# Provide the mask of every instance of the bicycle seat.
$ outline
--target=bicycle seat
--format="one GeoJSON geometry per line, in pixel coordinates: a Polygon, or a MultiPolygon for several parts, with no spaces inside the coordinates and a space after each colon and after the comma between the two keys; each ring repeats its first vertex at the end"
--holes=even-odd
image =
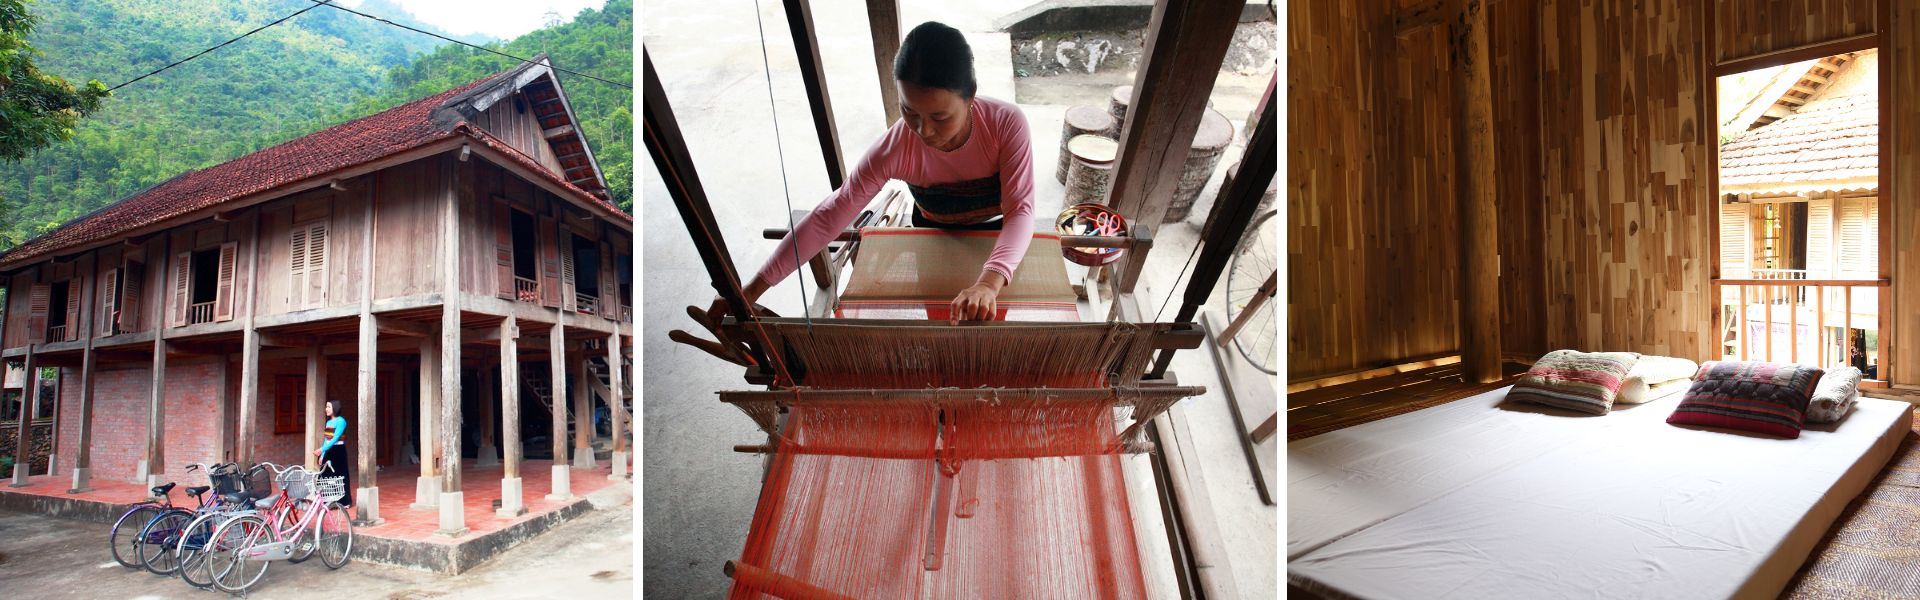
{"type": "Polygon", "coordinates": [[[175,487],[176,483],[171,482],[163,485],[152,487],[151,490],[154,496],[164,496],[169,494],[175,487]]]}
{"type": "Polygon", "coordinates": [[[199,497],[211,488],[211,486],[193,486],[186,488],[186,491],[190,496],[198,498],[199,497]]]}
{"type": "Polygon", "coordinates": [[[279,494],[275,494],[268,497],[259,499],[255,501],[255,506],[258,508],[263,510],[268,509],[278,502],[280,496],[279,494]]]}

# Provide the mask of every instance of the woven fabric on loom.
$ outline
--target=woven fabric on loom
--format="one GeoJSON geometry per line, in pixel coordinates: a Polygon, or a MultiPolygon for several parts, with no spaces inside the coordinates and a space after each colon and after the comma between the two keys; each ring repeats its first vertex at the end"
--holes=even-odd
{"type": "Polygon", "coordinates": [[[749,406],[778,402],[790,408],[742,556],[730,598],[981,598],[1145,598],[1145,591],[1120,464],[1121,432],[1116,413],[1149,418],[1176,399],[1201,392],[1198,388],[1159,388],[1148,390],[816,390],[725,393],[722,398],[755,413],[749,406]]]}
{"type": "MultiPolygon", "coordinates": [[[[951,302],[959,292],[977,282],[983,265],[992,251],[998,231],[952,231],[923,228],[863,228],[854,268],[836,306],[836,316],[847,318],[949,320],[951,302]]],[[[1078,321],[1077,297],[1068,281],[1058,233],[1036,233],[1013,277],[997,296],[998,320],[1037,321],[1078,321]]]]}
{"type": "Polygon", "coordinates": [[[848,321],[815,321],[810,324],[790,319],[765,319],[754,325],[768,335],[774,348],[782,348],[798,385],[817,388],[878,388],[899,389],[1005,387],[1093,388],[1132,385],[1138,380],[1152,354],[1154,335],[1167,327],[1160,324],[1103,323],[985,324],[978,326],[917,325],[848,321]]]}

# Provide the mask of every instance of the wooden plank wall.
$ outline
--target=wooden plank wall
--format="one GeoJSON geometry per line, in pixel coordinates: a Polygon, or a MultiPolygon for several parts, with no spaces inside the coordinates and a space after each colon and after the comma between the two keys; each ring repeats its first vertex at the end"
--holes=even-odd
{"type": "Polygon", "coordinates": [[[1714,0],[1714,56],[1720,62],[1873,32],[1880,0],[1714,0]]]}
{"type": "Polygon", "coordinates": [[[1541,94],[1546,236],[1547,341],[1550,345],[1594,351],[1624,351],[1702,358],[1712,349],[1709,247],[1712,237],[1707,181],[1711,126],[1701,123],[1700,102],[1711,101],[1702,68],[1704,5],[1681,1],[1637,2],[1630,0],[1547,0],[1541,6],[1541,94]]]}
{"type": "Polygon", "coordinates": [[[1880,339],[1892,342],[1892,383],[1904,385],[1920,384],[1920,232],[1920,205],[1915,204],[1920,190],[1920,103],[1914,100],[1920,97],[1920,2],[1903,0],[1892,2],[1881,59],[1882,69],[1891,69],[1891,81],[1881,90],[1884,122],[1880,124],[1882,153],[1890,153],[1890,171],[1881,175],[1882,191],[1892,199],[1891,205],[1882,215],[1881,236],[1892,248],[1882,252],[1883,260],[1892,260],[1893,300],[1885,305],[1895,314],[1891,331],[1880,339]]]}
{"type": "Polygon", "coordinates": [[[474,123],[506,142],[512,147],[533,158],[540,164],[557,174],[563,174],[563,170],[550,144],[546,142],[539,122],[530,109],[525,109],[524,96],[516,92],[513,97],[496,103],[487,110],[476,116],[474,123]]]}
{"type": "Polygon", "coordinates": [[[380,300],[442,291],[438,266],[441,213],[448,190],[453,184],[455,158],[450,154],[443,154],[387,169],[379,174],[376,208],[374,300],[380,300]]]}
{"type": "MultiPolygon", "coordinates": [[[[1389,32],[1392,13],[1418,2],[1376,0],[1350,3],[1294,3],[1289,6],[1289,354],[1289,380],[1300,380],[1458,351],[1459,247],[1455,202],[1450,74],[1444,25],[1396,39],[1389,32]]],[[[1494,69],[1500,235],[1503,352],[1524,355],[1545,352],[1543,211],[1540,187],[1537,4],[1518,0],[1499,0],[1490,4],[1490,55],[1494,69]]]]}

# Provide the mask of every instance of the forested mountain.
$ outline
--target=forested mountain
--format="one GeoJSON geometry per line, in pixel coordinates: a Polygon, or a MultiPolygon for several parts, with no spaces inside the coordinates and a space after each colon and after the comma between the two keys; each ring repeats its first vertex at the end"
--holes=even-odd
{"type": "MultiPolygon", "coordinates": [[[[0,248],[5,248],[187,170],[202,168],[347,120],[425,96],[511,66],[514,61],[322,6],[175,68],[120,89],[75,130],[72,141],[51,146],[18,163],[0,163],[0,248]]],[[[30,40],[44,55],[37,61],[42,70],[79,81],[96,78],[111,87],[310,5],[310,0],[35,0],[28,9],[41,19],[30,40]]],[[[586,10],[569,23],[488,45],[519,56],[548,52],[557,66],[631,84],[632,0],[612,0],[604,10],[586,10]]],[[[560,74],[619,204],[631,203],[631,90],[560,74]]],[[[358,10],[429,30],[387,0],[367,0],[358,10]]]]}

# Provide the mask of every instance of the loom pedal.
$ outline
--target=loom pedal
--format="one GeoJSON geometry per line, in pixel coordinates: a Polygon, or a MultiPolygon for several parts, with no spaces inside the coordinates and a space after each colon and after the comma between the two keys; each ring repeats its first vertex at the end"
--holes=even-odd
{"type": "Polygon", "coordinates": [[[937,469],[935,497],[931,517],[927,553],[924,566],[927,571],[936,571],[941,568],[948,526],[953,509],[953,499],[954,475],[946,473],[944,469],[937,469]]]}

